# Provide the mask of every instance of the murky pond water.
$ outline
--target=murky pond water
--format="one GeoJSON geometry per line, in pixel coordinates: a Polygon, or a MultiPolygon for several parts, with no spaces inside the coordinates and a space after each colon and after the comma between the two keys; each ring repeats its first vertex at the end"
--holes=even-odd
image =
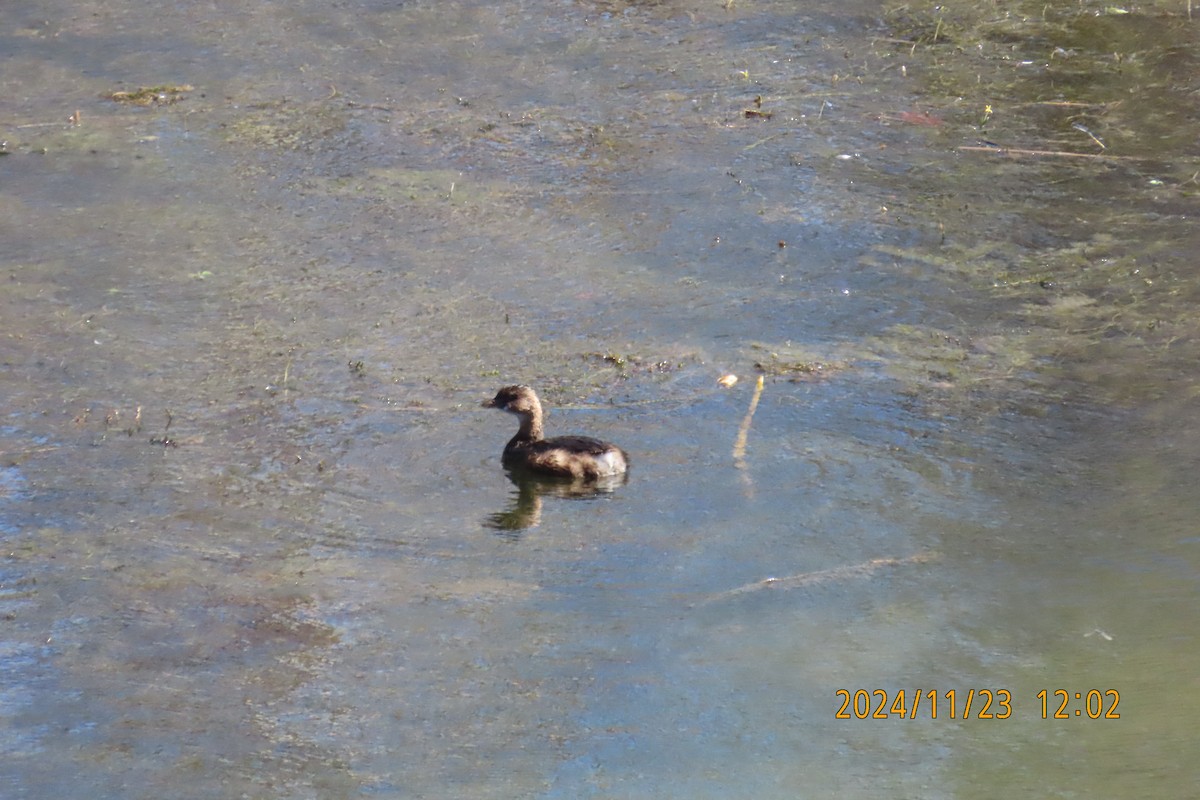
{"type": "Polygon", "coordinates": [[[583,1],[174,4],[127,3],[10,2],[0,37],[0,264],[4,399],[0,412],[0,783],[4,797],[842,797],[1183,796],[1196,786],[1194,684],[1200,505],[1193,487],[1200,437],[1196,398],[1200,31],[1186,4],[1023,3],[924,5],[583,1]],[[634,459],[630,481],[600,493],[511,482],[498,461],[514,422],[478,404],[516,380],[539,387],[553,432],[584,432],[620,443],[634,459]]]}

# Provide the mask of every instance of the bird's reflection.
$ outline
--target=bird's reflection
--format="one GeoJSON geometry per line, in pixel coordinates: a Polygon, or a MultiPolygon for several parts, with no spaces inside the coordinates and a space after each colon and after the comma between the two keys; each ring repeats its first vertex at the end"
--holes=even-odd
{"type": "Polygon", "coordinates": [[[544,498],[548,496],[569,499],[583,499],[611,493],[628,481],[628,473],[589,480],[546,476],[519,469],[505,469],[515,488],[509,508],[487,516],[484,525],[495,530],[502,536],[515,540],[521,537],[521,531],[538,526],[541,521],[544,498]]]}

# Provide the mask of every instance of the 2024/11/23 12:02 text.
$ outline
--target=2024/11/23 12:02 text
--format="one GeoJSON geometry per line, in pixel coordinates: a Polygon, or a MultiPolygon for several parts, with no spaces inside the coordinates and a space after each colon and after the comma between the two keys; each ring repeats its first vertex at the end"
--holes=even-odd
{"type": "MultiPolygon", "coordinates": [[[[1005,689],[971,689],[964,692],[953,689],[940,693],[936,690],[896,690],[890,693],[884,689],[864,690],[837,689],[834,695],[842,699],[840,707],[835,713],[835,719],[887,719],[891,718],[914,719],[918,717],[960,719],[1009,719],[1013,713],[1012,691],[1005,689]]],[[[1050,690],[1042,689],[1037,694],[1041,719],[1120,719],[1117,709],[1120,699],[1119,691],[1093,689],[1083,692],[1072,692],[1064,689],[1050,690]]]]}

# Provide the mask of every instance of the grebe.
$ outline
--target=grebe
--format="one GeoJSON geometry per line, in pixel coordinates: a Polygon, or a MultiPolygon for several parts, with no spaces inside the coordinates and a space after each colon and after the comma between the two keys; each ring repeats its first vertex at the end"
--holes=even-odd
{"type": "Polygon", "coordinates": [[[591,480],[624,474],[628,468],[628,457],[624,451],[613,445],[594,438],[581,436],[562,436],[544,439],[543,424],[543,409],[535,391],[527,385],[512,385],[501,388],[492,400],[482,403],[483,407],[500,409],[515,415],[520,421],[519,431],[504,447],[502,462],[507,466],[558,476],[591,480]]]}

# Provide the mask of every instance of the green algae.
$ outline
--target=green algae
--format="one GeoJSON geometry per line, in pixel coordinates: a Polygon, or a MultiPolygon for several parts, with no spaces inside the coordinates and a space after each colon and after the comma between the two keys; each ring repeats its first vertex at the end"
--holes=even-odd
{"type": "Polygon", "coordinates": [[[325,101],[299,104],[282,99],[250,105],[234,120],[226,124],[226,136],[231,141],[254,147],[287,150],[322,148],[329,146],[328,140],[345,129],[348,123],[346,110],[341,105],[325,101]]]}
{"type": "Polygon", "coordinates": [[[194,91],[194,87],[186,84],[163,84],[147,87],[140,87],[134,90],[128,90],[114,91],[106,94],[105,98],[122,104],[144,106],[172,105],[186,98],[188,92],[194,91]]]}

